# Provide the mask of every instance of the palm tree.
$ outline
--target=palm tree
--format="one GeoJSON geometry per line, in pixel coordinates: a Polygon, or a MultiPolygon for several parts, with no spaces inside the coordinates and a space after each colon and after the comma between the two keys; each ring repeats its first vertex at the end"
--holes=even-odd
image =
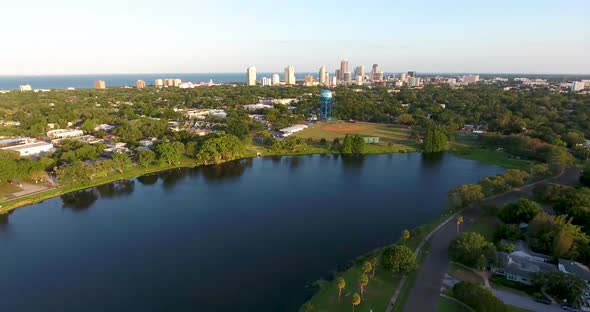
{"type": "Polygon", "coordinates": [[[405,246],[406,241],[411,237],[410,231],[406,229],[405,228],[402,232],[402,238],[405,246]]]}
{"type": "Polygon", "coordinates": [[[457,228],[457,233],[459,233],[459,227],[464,221],[462,216],[458,216],[456,220],[457,228]]]}
{"type": "Polygon", "coordinates": [[[346,286],[346,283],[343,277],[338,277],[337,282],[337,286],[339,291],[338,292],[338,301],[340,301],[341,294],[342,288],[343,290],[346,286]]]}
{"type": "Polygon", "coordinates": [[[359,279],[359,283],[361,292],[361,298],[363,298],[364,293],[364,289],[368,284],[369,280],[367,275],[363,273],[360,277],[359,279]]]}
{"type": "Polygon", "coordinates": [[[303,305],[303,312],[313,312],[314,310],[314,305],[309,302],[308,302],[303,305]]]}
{"type": "Polygon", "coordinates": [[[362,268],[362,272],[365,274],[366,274],[370,273],[373,269],[372,264],[370,261],[365,261],[363,264],[362,268]]]}
{"type": "Polygon", "coordinates": [[[359,305],[361,302],[361,298],[358,293],[355,293],[352,297],[353,312],[354,312],[355,308],[355,306],[359,305]]]}
{"type": "Polygon", "coordinates": [[[376,276],[375,275],[375,271],[378,264],[378,257],[374,256],[376,257],[372,257],[369,261],[371,262],[372,268],[372,277],[376,276]]]}

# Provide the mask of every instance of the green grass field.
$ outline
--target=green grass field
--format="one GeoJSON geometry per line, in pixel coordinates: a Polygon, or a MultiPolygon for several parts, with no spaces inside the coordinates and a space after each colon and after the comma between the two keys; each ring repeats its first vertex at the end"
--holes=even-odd
{"type": "Polygon", "coordinates": [[[437,312],[470,312],[470,310],[456,302],[446,298],[440,297],[438,303],[437,308],[437,312]]]}
{"type": "Polygon", "coordinates": [[[382,153],[403,151],[408,152],[416,151],[420,147],[417,141],[408,138],[409,129],[394,125],[362,122],[349,123],[340,121],[331,123],[319,122],[302,131],[296,133],[296,136],[307,139],[310,138],[317,142],[323,138],[330,142],[337,138],[342,140],[346,134],[358,134],[365,137],[379,137],[381,141],[377,144],[368,144],[368,153],[382,153]]]}
{"type": "Polygon", "coordinates": [[[23,189],[19,187],[15,184],[11,184],[7,182],[3,182],[5,183],[0,183],[0,200],[4,199],[5,197],[6,196],[16,192],[18,192],[22,190],[23,189]]]}
{"type": "Polygon", "coordinates": [[[450,151],[457,156],[462,158],[474,160],[486,164],[496,165],[508,169],[521,169],[526,170],[533,162],[511,158],[509,154],[504,152],[479,146],[476,136],[460,134],[455,136],[450,145],[450,151]]]}

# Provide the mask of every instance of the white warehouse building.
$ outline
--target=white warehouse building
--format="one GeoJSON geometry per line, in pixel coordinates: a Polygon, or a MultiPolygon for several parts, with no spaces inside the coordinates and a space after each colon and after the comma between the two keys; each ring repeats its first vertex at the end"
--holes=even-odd
{"type": "Polygon", "coordinates": [[[84,135],[82,130],[72,129],[57,129],[55,130],[51,130],[47,132],[47,136],[53,139],[59,139],[76,137],[84,135]]]}
{"type": "Polygon", "coordinates": [[[299,124],[301,125],[295,125],[281,129],[279,130],[283,133],[283,137],[287,137],[295,133],[303,130],[309,127],[307,125],[303,125],[299,124]]]}

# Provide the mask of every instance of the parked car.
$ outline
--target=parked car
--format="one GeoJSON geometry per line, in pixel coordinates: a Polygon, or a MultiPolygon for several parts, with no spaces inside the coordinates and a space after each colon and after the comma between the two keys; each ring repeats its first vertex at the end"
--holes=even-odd
{"type": "Polygon", "coordinates": [[[561,308],[566,311],[571,312],[576,312],[580,311],[570,305],[566,304],[562,305],[561,304],[561,308]]]}

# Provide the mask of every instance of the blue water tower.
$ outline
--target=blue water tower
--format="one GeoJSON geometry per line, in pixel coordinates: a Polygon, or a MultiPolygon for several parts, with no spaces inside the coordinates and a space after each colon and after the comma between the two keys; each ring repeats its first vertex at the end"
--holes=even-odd
{"type": "Polygon", "coordinates": [[[320,119],[324,120],[328,120],[332,118],[333,102],[333,96],[332,91],[328,90],[322,90],[320,93],[320,119]]]}

